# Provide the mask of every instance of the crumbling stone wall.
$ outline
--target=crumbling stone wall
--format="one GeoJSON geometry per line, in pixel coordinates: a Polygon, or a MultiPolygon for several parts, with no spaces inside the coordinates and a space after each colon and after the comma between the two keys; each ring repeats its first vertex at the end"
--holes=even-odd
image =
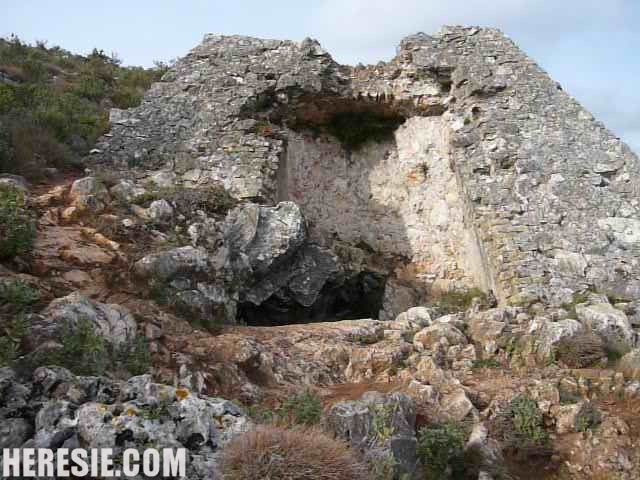
{"type": "MultiPolygon", "coordinates": [[[[361,252],[364,264],[383,259],[378,268],[424,293],[476,286],[494,293],[501,303],[526,304],[539,300],[551,304],[568,303],[576,292],[592,289],[623,297],[640,298],[640,221],[638,213],[638,158],[498,30],[448,26],[435,36],[420,34],[405,38],[392,61],[368,67],[339,66],[316,42],[307,39],[302,43],[209,35],[150,90],[140,108],[112,113],[112,132],[101,141],[91,161],[131,170],[141,180],[161,169],[174,171],[179,186],[196,188],[221,182],[234,196],[268,204],[287,199],[298,203],[309,223],[309,237],[315,243],[338,252],[344,245],[361,252]],[[331,134],[332,120],[346,112],[366,112],[405,119],[389,138],[351,148],[331,134]]],[[[348,269],[354,261],[341,257],[348,269]]]]}

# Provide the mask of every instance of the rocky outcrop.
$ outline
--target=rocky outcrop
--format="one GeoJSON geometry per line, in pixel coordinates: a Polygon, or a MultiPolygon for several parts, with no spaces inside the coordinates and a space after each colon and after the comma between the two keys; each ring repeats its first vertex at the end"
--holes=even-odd
{"type": "MultiPolygon", "coordinates": [[[[494,294],[502,304],[569,304],[575,294],[590,288],[632,300],[640,296],[640,268],[637,261],[638,191],[632,179],[640,173],[638,158],[567,94],[505,36],[493,29],[446,27],[435,36],[420,34],[404,39],[394,60],[369,67],[341,67],[314,41],[295,42],[209,35],[150,90],[140,108],[111,112],[112,133],[101,140],[91,162],[138,170],[141,180],[194,189],[220,183],[236,197],[271,204],[284,200],[296,202],[309,224],[309,239],[335,252],[346,271],[382,273],[397,292],[398,281],[416,293],[401,297],[414,304],[438,292],[476,287],[494,294]]],[[[407,304],[382,317],[388,318],[413,305],[407,304]]],[[[387,294],[385,304],[394,304],[387,294]]]]}
{"type": "Polygon", "coordinates": [[[27,381],[8,368],[0,368],[0,439],[2,447],[25,448],[112,448],[115,462],[125,449],[170,448],[187,448],[187,478],[212,480],[220,478],[217,462],[223,447],[233,436],[248,430],[252,424],[239,408],[224,399],[199,396],[186,389],[153,383],[148,375],[135,377],[121,384],[102,377],[77,377],[60,367],[40,367],[33,374],[33,378],[27,381]]]}
{"type": "Polygon", "coordinates": [[[383,462],[390,457],[395,468],[395,475],[399,477],[403,475],[413,478],[421,468],[417,456],[417,441],[415,431],[416,412],[414,402],[404,394],[392,394],[386,395],[371,391],[364,394],[361,399],[357,401],[340,403],[333,406],[326,417],[329,427],[339,437],[349,442],[353,448],[364,453],[368,463],[383,462]]]}

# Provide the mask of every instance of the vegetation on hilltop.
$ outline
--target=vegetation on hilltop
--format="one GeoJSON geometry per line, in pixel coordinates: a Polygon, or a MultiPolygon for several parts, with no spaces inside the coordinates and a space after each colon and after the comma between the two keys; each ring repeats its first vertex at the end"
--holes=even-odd
{"type": "Polygon", "coordinates": [[[124,67],[116,54],[108,55],[102,50],[94,49],[88,56],[76,55],[57,46],[48,48],[44,41],[29,46],[14,35],[7,39],[0,39],[0,172],[17,174],[36,180],[42,176],[46,167],[67,168],[77,165],[80,157],[87,154],[99,136],[108,130],[108,110],[113,107],[128,108],[138,105],[142,100],[144,92],[153,82],[158,81],[168,68],[166,64],[157,61],[154,68],[124,67]]]}

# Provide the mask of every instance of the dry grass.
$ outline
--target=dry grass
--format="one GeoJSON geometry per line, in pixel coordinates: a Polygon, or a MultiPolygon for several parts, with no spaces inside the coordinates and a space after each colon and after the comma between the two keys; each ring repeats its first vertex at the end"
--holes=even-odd
{"type": "Polygon", "coordinates": [[[258,427],[252,431],[237,437],[228,444],[223,453],[222,468],[226,480],[364,480],[368,478],[364,464],[359,460],[344,442],[331,438],[318,428],[300,429],[287,429],[275,426],[267,425],[258,427]]]}
{"type": "Polygon", "coordinates": [[[571,368],[587,368],[595,364],[607,356],[601,338],[591,333],[582,333],[574,336],[562,339],[558,344],[556,348],[556,358],[571,368]]]}

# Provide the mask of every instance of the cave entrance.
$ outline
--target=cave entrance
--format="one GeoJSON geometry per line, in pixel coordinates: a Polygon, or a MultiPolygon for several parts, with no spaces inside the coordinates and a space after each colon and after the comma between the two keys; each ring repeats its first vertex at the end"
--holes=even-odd
{"type": "Polygon", "coordinates": [[[259,305],[248,302],[240,303],[238,310],[238,318],[241,322],[251,326],[272,326],[321,322],[368,318],[377,319],[382,306],[387,277],[379,273],[367,271],[363,271],[340,282],[328,282],[322,289],[316,301],[310,306],[301,305],[292,299],[284,292],[278,292],[259,305]]]}

